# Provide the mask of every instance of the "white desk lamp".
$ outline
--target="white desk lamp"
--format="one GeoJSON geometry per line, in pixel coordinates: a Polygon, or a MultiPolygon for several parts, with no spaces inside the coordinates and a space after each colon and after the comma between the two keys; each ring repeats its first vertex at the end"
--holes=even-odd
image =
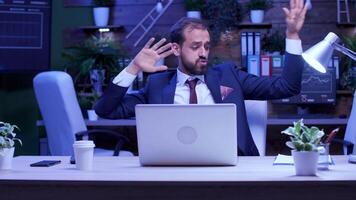
{"type": "Polygon", "coordinates": [[[302,54],[302,56],[307,63],[312,67],[318,71],[324,73],[325,73],[330,59],[331,59],[333,52],[334,49],[337,50],[353,59],[354,60],[356,60],[356,53],[345,47],[341,44],[340,45],[340,40],[338,36],[332,32],[328,32],[330,33],[321,41],[315,45],[310,48],[302,54]]]}

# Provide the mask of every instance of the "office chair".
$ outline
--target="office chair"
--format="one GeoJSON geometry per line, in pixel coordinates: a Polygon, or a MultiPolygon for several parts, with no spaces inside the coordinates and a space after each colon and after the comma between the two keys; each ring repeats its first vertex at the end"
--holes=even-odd
{"type": "Polygon", "coordinates": [[[51,155],[66,156],[73,155],[73,148],[72,146],[75,140],[79,140],[92,133],[102,133],[114,137],[117,141],[115,151],[96,148],[94,150],[94,154],[99,156],[114,155],[132,155],[132,152],[120,151],[123,145],[128,142],[127,138],[111,130],[87,130],[83,116],[78,103],[72,79],[70,75],[64,72],[56,71],[44,72],[37,74],[33,81],[35,93],[43,119],[48,139],[49,148],[51,155]]]}
{"type": "Polygon", "coordinates": [[[267,118],[267,101],[247,100],[245,100],[245,106],[247,115],[247,119],[249,127],[250,130],[254,141],[260,154],[260,156],[265,156],[266,152],[266,140],[267,118]]]}

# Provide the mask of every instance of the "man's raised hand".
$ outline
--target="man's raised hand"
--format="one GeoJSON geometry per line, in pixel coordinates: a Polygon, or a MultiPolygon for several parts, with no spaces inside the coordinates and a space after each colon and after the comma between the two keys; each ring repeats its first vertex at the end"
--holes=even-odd
{"type": "Polygon", "coordinates": [[[156,43],[157,44],[152,45],[155,40],[154,38],[151,38],[145,45],[142,50],[138,53],[132,61],[127,68],[127,72],[137,75],[140,71],[149,72],[153,72],[162,71],[167,69],[167,66],[164,65],[160,66],[155,66],[155,64],[158,60],[166,57],[172,54],[173,53],[171,48],[172,44],[170,43],[163,45],[166,41],[165,37],[156,43]]]}
{"type": "Polygon", "coordinates": [[[298,34],[302,27],[304,23],[305,17],[307,10],[307,6],[304,5],[304,0],[290,0],[290,9],[284,8],[283,9],[284,12],[286,16],[287,29],[286,34],[287,34],[287,38],[292,39],[300,39],[298,34]]]}

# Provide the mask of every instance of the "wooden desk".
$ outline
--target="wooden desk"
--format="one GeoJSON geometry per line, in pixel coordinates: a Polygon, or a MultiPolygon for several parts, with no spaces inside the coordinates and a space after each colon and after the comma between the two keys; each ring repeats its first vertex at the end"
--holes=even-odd
{"type": "MultiPolygon", "coordinates": [[[[136,120],[134,119],[122,119],[114,120],[104,119],[100,119],[95,121],[91,121],[86,119],[85,122],[87,126],[136,126],[136,120]]],[[[305,124],[322,125],[346,125],[348,120],[348,118],[326,118],[322,119],[305,119],[303,120],[305,124]]],[[[292,125],[293,123],[294,122],[300,120],[298,119],[288,119],[272,118],[268,118],[267,121],[267,125],[292,125]]],[[[44,126],[44,124],[42,120],[38,120],[36,124],[38,126],[44,126]]]]}
{"type": "Polygon", "coordinates": [[[285,200],[298,199],[320,199],[324,200],[333,199],[356,199],[356,164],[348,164],[346,156],[334,156],[335,165],[331,166],[329,171],[318,171],[317,176],[306,177],[294,176],[294,166],[272,166],[274,157],[239,157],[238,165],[231,167],[140,167],[137,157],[94,157],[94,171],[86,172],[76,170],[74,165],[69,164],[69,157],[20,156],[14,159],[12,171],[0,171],[0,189],[1,199],[51,199],[81,199],[85,200],[96,199],[189,199],[281,199],[285,200]],[[61,159],[62,164],[46,168],[31,168],[28,164],[45,159],[61,159]]]}

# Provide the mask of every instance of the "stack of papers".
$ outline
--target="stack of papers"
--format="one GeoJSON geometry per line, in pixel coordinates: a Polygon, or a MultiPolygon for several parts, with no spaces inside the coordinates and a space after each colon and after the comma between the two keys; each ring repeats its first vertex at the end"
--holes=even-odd
{"type": "MultiPolygon", "coordinates": [[[[291,156],[286,155],[278,154],[273,164],[274,165],[294,165],[293,157],[291,156]]],[[[330,155],[328,157],[328,162],[330,165],[334,165],[334,163],[330,155]]],[[[319,162],[317,163],[322,164],[322,161],[320,161],[320,156],[319,158],[319,162]]]]}

